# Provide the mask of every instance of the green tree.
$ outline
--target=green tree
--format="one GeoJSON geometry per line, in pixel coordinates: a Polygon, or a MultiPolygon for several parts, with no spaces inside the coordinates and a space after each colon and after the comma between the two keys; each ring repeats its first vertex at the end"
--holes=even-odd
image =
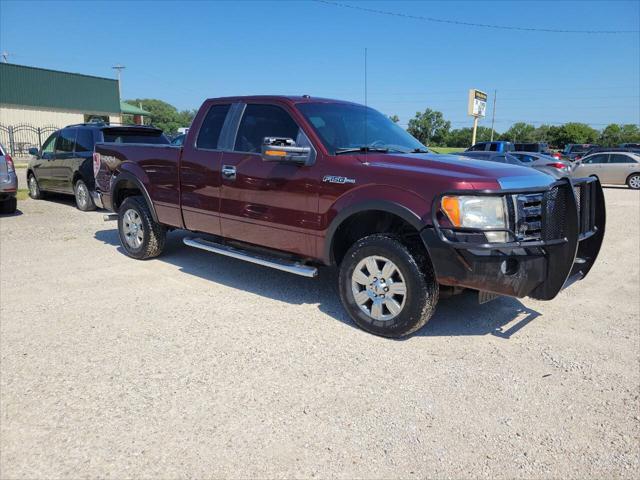
{"type": "Polygon", "coordinates": [[[532,142],[536,141],[534,136],[536,129],[533,125],[522,122],[517,122],[510,127],[500,138],[504,140],[510,141],[515,143],[532,142]]]}
{"type": "MultiPolygon", "coordinates": [[[[468,147],[471,145],[472,135],[472,128],[469,127],[465,128],[451,130],[447,136],[445,142],[446,146],[451,147],[468,147]]],[[[476,142],[483,142],[491,140],[491,128],[480,126],[478,126],[476,134],[476,142]]],[[[498,134],[494,132],[494,138],[498,139],[498,134]]]]}
{"type": "Polygon", "coordinates": [[[389,116],[389,118],[392,122],[397,123],[398,123],[400,119],[399,118],[396,114],[389,116]]]}
{"type": "Polygon", "coordinates": [[[599,132],[587,124],[574,122],[562,125],[557,133],[554,145],[557,146],[562,146],[571,143],[575,143],[579,144],[584,143],[593,143],[599,138],[599,132]]]}
{"type": "Polygon", "coordinates": [[[180,113],[173,105],[158,99],[130,99],[125,102],[141,107],[151,113],[151,121],[155,127],[161,128],[166,133],[171,134],[175,134],[180,127],[188,127],[193,119],[193,111],[186,110],[180,113]]]}
{"type": "Polygon", "coordinates": [[[622,143],[640,143],[640,128],[638,125],[630,124],[610,124],[602,130],[597,142],[604,146],[616,146],[622,143]]]}
{"type": "Polygon", "coordinates": [[[443,145],[449,132],[451,124],[446,120],[441,112],[427,108],[424,112],[417,112],[414,118],[409,121],[407,131],[425,145],[443,145]]]}

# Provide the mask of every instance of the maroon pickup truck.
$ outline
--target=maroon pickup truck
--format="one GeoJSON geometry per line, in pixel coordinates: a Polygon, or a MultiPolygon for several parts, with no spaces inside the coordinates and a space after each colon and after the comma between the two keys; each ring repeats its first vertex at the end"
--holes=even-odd
{"type": "Polygon", "coordinates": [[[98,204],[117,213],[119,235],[124,250],[138,260],[161,255],[168,229],[185,229],[195,233],[183,240],[190,246],[310,277],[323,265],[339,267],[339,291],[343,305],[358,326],[376,334],[392,337],[407,335],[422,327],[434,312],[439,296],[456,293],[466,288],[479,291],[481,302],[502,295],[550,300],[569,284],[586,276],[596,259],[604,236],[605,214],[603,192],[597,179],[555,179],[532,169],[433,153],[381,113],[358,104],[310,97],[254,96],[209,99],[203,103],[181,147],[162,145],[101,143],[96,145],[94,164],[98,204]]]}

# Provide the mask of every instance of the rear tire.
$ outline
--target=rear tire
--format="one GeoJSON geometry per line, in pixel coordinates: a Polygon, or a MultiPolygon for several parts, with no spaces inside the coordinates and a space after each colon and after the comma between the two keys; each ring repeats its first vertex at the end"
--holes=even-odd
{"type": "Polygon", "coordinates": [[[77,208],[82,211],[90,211],[96,209],[95,203],[94,203],[89,190],[85,182],[81,179],[76,181],[74,188],[74,192],[76,204],[77,208]]]}
{"type": "Polygon", "coordinates": [[[14,214],[17,208],[17,198],[13,197],[0,202],[0,214],[14,214]]]}
{"type": "Polygon", "coordinates": [[[626,183],[629,188],[632,189],[636,190],[640,189],[640,174],[635,173],[629,176],[626,183]]]}
{"type": "Polygon", "coordinates": [[[154,221],[150,209],[143,196],[130,196],[123,201],[118,212],[118,227],[119,235],[122,246],[130,257],[142,260],[155,257],[161,254],[164,248],[166,237],[166,228],[162,225],[154,221]]]}
{"type": "Polygon", "coordinates": [[[28,177],[27,181],[29,192],[29,196],[33,199],[41,199],[44,197],[43,193],[40,189],[39,184],[34,174],[32,172],[28,177]]]}
{"type": "Polygon", "coordinates": [[[339,285],[341,301],[351,317],[360,328],[377,335],[388,337],[400,337],[409,335],[424,326],[434,313],[437,304],[439,289],[430,261],[426,253],[417,248],[411,250],[397,238],[388,234],[374,234],[358,240],[347,252],[340,266],[339,285]]]}

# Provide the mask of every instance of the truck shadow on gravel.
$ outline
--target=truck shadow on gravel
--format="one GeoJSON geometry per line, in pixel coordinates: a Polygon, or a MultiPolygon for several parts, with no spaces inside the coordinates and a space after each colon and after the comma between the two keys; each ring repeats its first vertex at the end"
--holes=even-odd
{"type": "MultiPolygon", "coordinates": [[[[330,268],[320,268],[318,278],[312,279],[300,277],[228,257],[209,253],[185,246],[181,240],[190,233],[182,231],[175,231],[168,234],[164,253],[156,259],[149,261],[162,261],[178,267],[182,272],[230,287],[291,304],[316,304],[323,313],[353,328],[357,328],[343,309],[337,290],[337,270],[330,268]]],[[[426,326],[412,336],[443,336],[492,335],[508,339],[541,314],[526,307],[516,298],[502,297],[486,304],[478,305],[476,292],[466,292],[462,294],[440,300],[436,313],[426,326]]],[[[95,238],[103,243],[114,246],[124,255],[116,229],[96,231],[95,238]]]]}

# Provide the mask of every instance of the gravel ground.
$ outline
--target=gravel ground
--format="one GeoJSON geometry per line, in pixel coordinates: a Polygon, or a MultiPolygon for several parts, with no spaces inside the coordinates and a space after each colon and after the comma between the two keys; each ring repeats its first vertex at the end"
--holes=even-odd
{"type": "Polygon", "coordinates": [[[1,478],[275,478],[470,478],[592,477],[638,478],[640,457],[640,242],[640,192],[607,188],[608,227],[602,253],[590,276],[551,302],[502,298],[479,307],[470,293],[442,301],[433,320],[415,336],[403,341],[386,340],[355,329],[344,313],[335,292],[333,271],[322,271],[319,279],[305,279],[182,246],[182,232],[171,233],[164,257],[144,262],[128,259],[120,249],[114,223],[104,223],[100,212],[81,213],[66,200],[19,202],[21,214],[0,219],[1,478]]]}

